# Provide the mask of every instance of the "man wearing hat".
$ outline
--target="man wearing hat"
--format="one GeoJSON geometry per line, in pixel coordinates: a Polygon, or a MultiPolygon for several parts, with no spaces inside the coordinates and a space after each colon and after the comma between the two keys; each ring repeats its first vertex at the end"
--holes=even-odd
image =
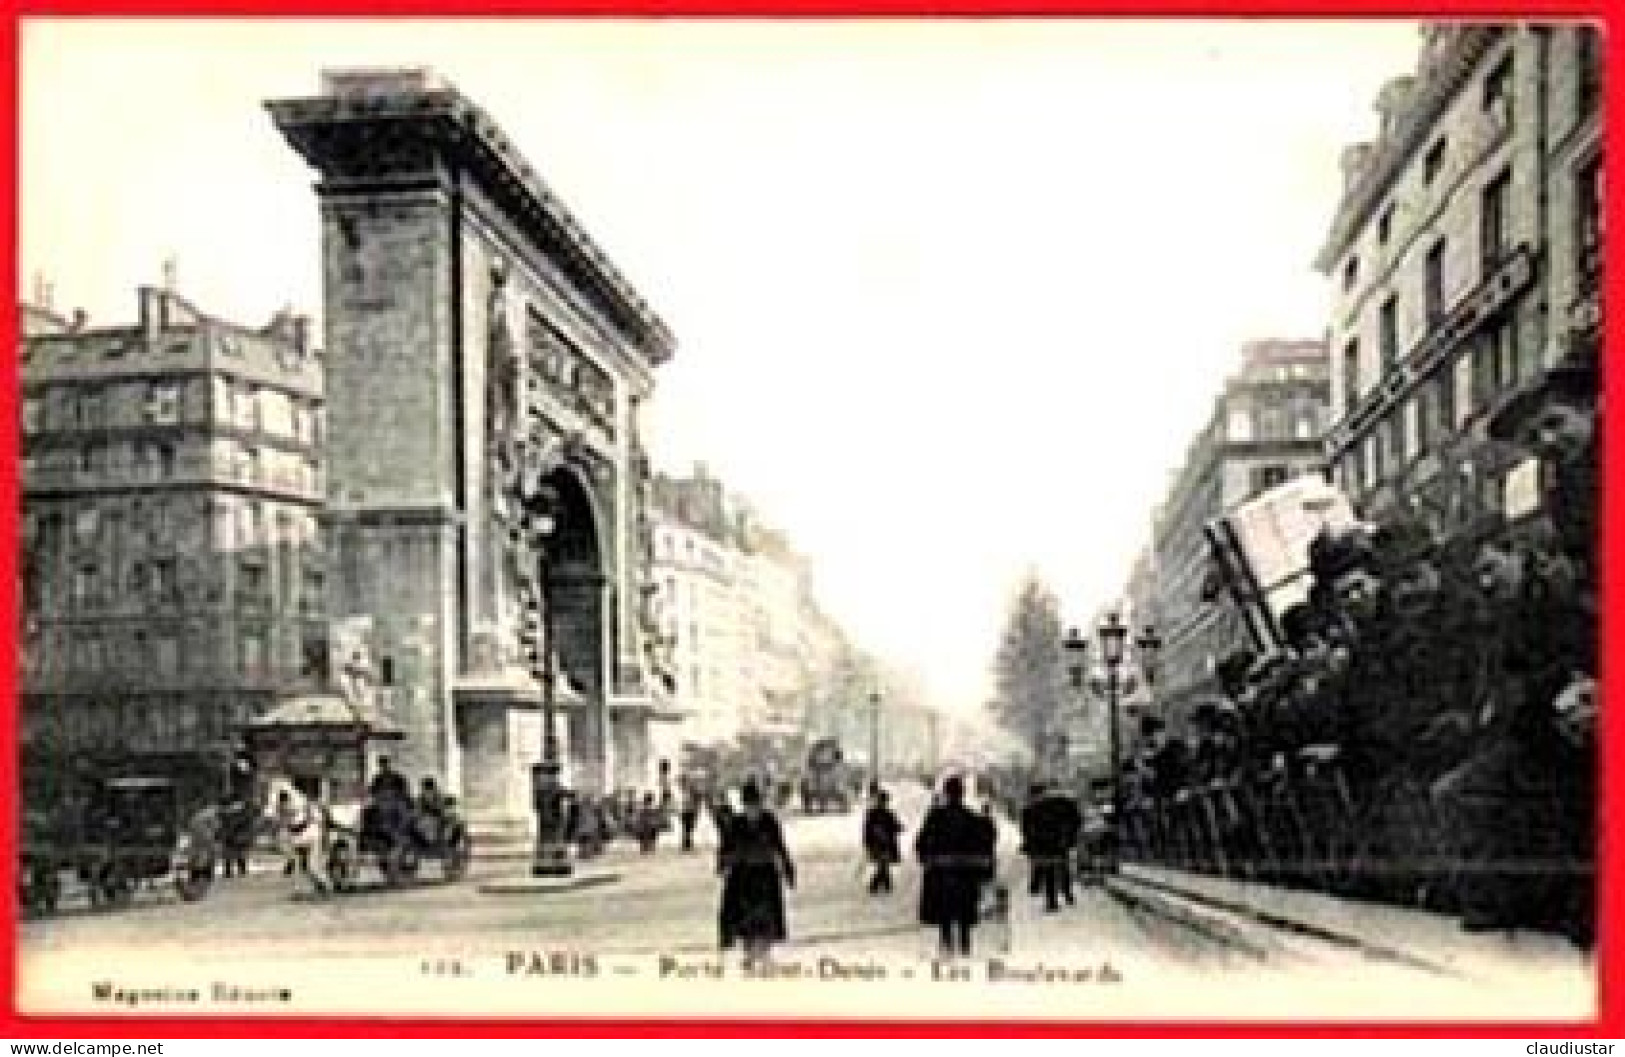
{"type": "Polygon", "coordinates": [[[1556,531],[1563,554],[1589,571],[1594,563],[1597,530],[1596,513],[1598,498],[1596,439],[1598,380],[1594,365],[1590,362],[1557,365],[1514,394],[1496,412],[1488,425],[1491,438],[1519,445],[1539,459],[1542,507],[1556,531]]]}

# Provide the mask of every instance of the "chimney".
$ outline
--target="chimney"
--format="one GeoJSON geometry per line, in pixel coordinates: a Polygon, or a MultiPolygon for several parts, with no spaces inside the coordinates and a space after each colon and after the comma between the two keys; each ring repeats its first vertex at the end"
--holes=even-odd
{"type": "Polygon", "coordinates": [[[292,334],[295,347],[301,356],[307,356],[311,353],[310,344],[310,318],[305,315],[295,315],[292,320],[292,334]]]}
{"type": "Polygon", "coordinates": [[[1339,163],[1343,178],[1343,184],[1345,192],[1352,188],[1364,172],[1373,151],[1373,146],[1369,143],[1357,143],[1345,147],[1339,156],[1339,163]]]}
{"type": "Polygon", "coordinates": [[[177,280],[178,264],[176,258],[172,255],[163,260],[162,275],[163,289],[166,294],[175,294],[177,290],[177,280]]]}
{"type": "Polygon", "coordinates": [[[164,324],[163,320],[164,312],[162,292],[150,286],[141,286],[138,291],[139,303],[139,323],[145,340],[149,347],[155,347],[164,324]]]}
{"type": "Polygon", "coordinates": [[[83,331],[88,323],[88,314],[84,308],[77,308],[73,311],[69,327],[70,333],[77,333],[83,331]]]}

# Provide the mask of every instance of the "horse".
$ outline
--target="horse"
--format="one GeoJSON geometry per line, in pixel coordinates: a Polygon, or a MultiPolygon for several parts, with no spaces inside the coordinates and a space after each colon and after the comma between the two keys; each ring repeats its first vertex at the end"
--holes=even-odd
{"type": "Polygon", "coordinates": [[[267,800],[264,815],[276,836],[278,847],[287,857],[287,872],[308,882],[314,895],[327,895],[335,887],[328,867],[334,829],[356,824],[344,807],[331,807],[320,798],[309,796],[287,779],[277,777],[266,783],[267,800]]]}

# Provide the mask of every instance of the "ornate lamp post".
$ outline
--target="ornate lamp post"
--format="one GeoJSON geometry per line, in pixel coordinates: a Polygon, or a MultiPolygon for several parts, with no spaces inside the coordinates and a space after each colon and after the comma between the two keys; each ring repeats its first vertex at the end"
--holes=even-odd
{"type": "Polygon", "coordinates": [[[1119,673],[1124,657],[1124,648],[1128,630],[1116,611],[1111,611],[1098,630],[1102,656],[1107,675],[1108,731],[1112,797],[1113,860],[1110,867],[1115,870],[1121,837],[1124,804],[1123,797],[1122,763],[1120,758],[1119,673]]]}
{"type": "Polygon", "coordinates": [[[552,601],[546,564],[549,559],[548,544],[556,526],[551,513],[553,496],[547,490],[539,490],[540,510],[527,511],[524,526],[531,570],[522,593],[523,610],[521,640],[529,670],[542,686],[543,737],[540,761],[532,767],[532,798],[537,821],[537,839],[531,874],[540,877],[568,876],[572,870],[569,851],[556,714],[555,684],[556,680],[552,601]]]}

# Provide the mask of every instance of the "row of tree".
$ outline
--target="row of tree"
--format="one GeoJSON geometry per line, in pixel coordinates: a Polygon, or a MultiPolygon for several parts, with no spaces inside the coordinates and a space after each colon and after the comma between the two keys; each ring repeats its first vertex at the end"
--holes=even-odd
{"type": "Polygon", "coordinates": [[[1001,761],[1006,763],[1025,764],[1040,771],[1053,772],[1065,762],[1058,758],[1067,748],[1085,716],[1086,698],[1071,685],[1063,643],[1064,630],[1057,595],[1035,573],[1029,573],[1016,589],[997,648],[993,666],[993,695],[988,707],[993,722],[1011,738],[1010,748],[1023,759],[1001,761]]]}

